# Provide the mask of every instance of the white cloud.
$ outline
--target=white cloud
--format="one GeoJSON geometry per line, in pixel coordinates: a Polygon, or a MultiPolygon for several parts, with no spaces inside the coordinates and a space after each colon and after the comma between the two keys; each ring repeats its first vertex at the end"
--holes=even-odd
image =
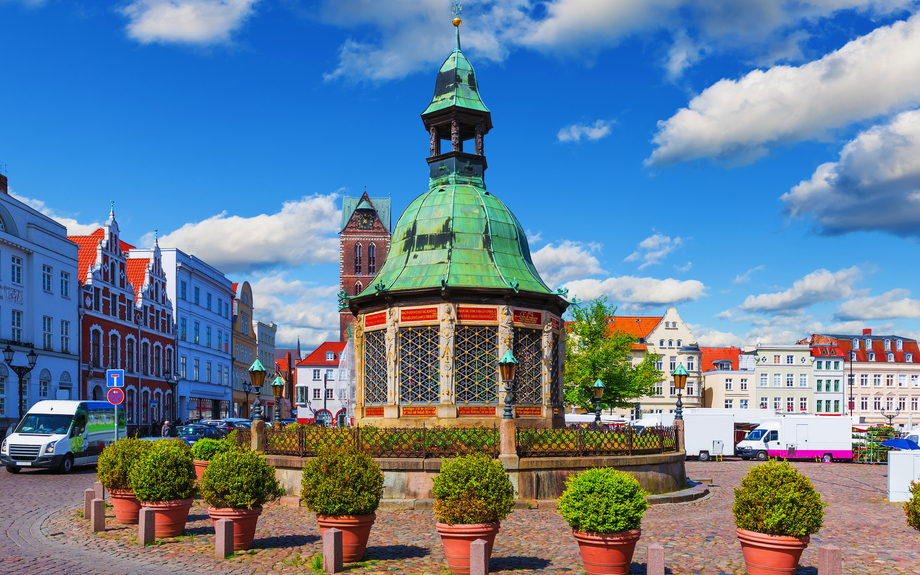
{"type": "Polygon", "coordinates": [[[706,51],[705,47],[692,39],[689,36],[685,31],[681,30],[675,35],[674,42],[668,53],[664,66],[667,76],[673,81],[680,77],[685,69],[693,65],[701,59],[706,51]]]}
{"type": "MultiPolygon", "coordinates": [[[[75,218],[66,216],[59,214],[47,206],[44,201],[25,197],[10,191],[10,196],[54,220],[67,228],[67,235],[89,235],[103,225],[99,223],[81,224],[75,218]]],[[[79,213],[74,215],[79,216],[79,213]]]]}
{"type": "Polygon", "coordinates": [[[706,347],[725,347],[734,346],[739,347],[744,345],[744,338],[733,333],[729,332],[722,332],[712,328],[700,328],[694,327],[693,332],[697,339],[699,346],[706,347]]]}
{"type": "Polygon", "coordinates": [[[817,270],[794,282],[793,286],[785,291],[773,293],[756,295],[749,295],[739,307],[743,311],[760,313],[781,314],[788,314],[796,312],[817,303],[838,300],[848,297],[854,293],[854,284],[861,280],[863,276],[862,271],[858,267],[854,266],[833,273],[825,269],[817,270]]]}
{"type": "Polygon", "coordinates": [[[765,266],[759,265],[754,268],[750,269],[743,274],[737,275],[733,282],[735,284],[741,284],[750,282],[750,277],[753,272],[763,270],[765,266]]]}
{"type": "Polygon", "coordinates": [[[689,271],[692,267],[692,262],[687,262],[687,264],[683,266],[675,266],[676,269],[681,272],[685,272],[689,271]]]}
{"type": "Polygon", "coordinates": [[[529,228],[525,233],[528,243],[531,247],[542,240],[542,232],[538,232],[534,233],[529,228]]]}
{"type": "Polygon", "coordinates": [[[593,279],[582,279],[569,282],[565,285],[571,295],[575,295],[584,300],[592,300],[602,296],[607,296],[622,309],[631,309],[640,310],[661,305],[673,305],[689,301],[695,301],[702,297],[706,288],[702,282],[695,280],[658,279],[646,277],[621,276],[603,280],[593,279]]]}
{"type": "MultiPolygon", "coordinates": [[[[248,217],[234,216],[223,212],[197,223],[189,223],[159,239],[159,245],[166,247],[176,247],[205,261],[226,273],[230,273],[280,265],[296,265],[338,262],[339,250],[337,237],[340,209],[337,203],[338,193],[306,196],[299,200],[285,202],[279,212],[248,217]]],[[[149,246],[153,239],[150,233],[141,240],[149,246]]]]}
{"type": "Polygon", "coordinates": [[[920,318],[920,300],[909,299],[910,289],[897,288],[878,296],[857,298],[842,303],[835,312],[835,318],[843,321],[856,320],[874,320],[912,318],[920,318]]]}
{"type": "Polygon", "coordinates": [[[770,145],[824,137],[830,131],[856,122],[907,109],[920,103],[920,14],[878,29],[817,60],[797,67],[782,65],[765,71],[755,70],[738,80],[723,79],[705,90],[669,119],[659,123],[659,130],[652,140],[658,146],[645,163],[652,166],[662,166],[699,158],[728,159],[735,161],[751,160],[767,153],[770,145]]]}
{"type": "Polygon", "coordinates": [[[319,286],[300,280],[289,279],[285,271],[272,274],[257,275],[255,279],[250,279],[255,307],[255,320],[264,322],[273,321],[279,326],[276,335],[276,346],[281,347],[294,347],[299,336],[304,347],[314,347],[325,341],[339,339],[339,316],[335,296],[340,286],[319,286]]]}
{"type": "Polygon", "coordinates": [[[610,132],[610,125],[614,122],[603,120],[596,120],[592,125],[580,124],[575,124],[564,127],[558,132],[557,137],[559,142],[580,142],[582,138],[589,140],[597,140],[607,136],[610,132]]]}
{"type": "Polygon", "coordinates": [[[899,114],[888,122],[863,131],[843,147],[838,161],[823,164],[817,168],[810,180],[804,180],[782,196],[787,214],[793,217],[808,216],[824,233],[837,234],[855,231],[882,231],[901,236],[920,236],[920,109],[899,114]]]}
{"type": "Polygon", "coordinates": [[[624,261],[633,261],[642,260],[643,262],[638,269],[643,269],[648,266],[656,264],[662,259],[679,247],[683,246],[683,241],[680,237],[672,238],[656,233],[651,236],[641,241],[638,245],[638,249],[630,255],[626,257],[624,261]]]}
{"type": "Polygon", "coordinates": [[[601,248],[598,244],[585,244],[566,240],[557,245],[550,243],[532,254],[533,262],[545,282],[552,287],[567,281],[582,278],[599,273],[605,273],[600,267],[598,259],[592,254],[601,248]]]}
{"type": "Polygon", "coordinates": [[[154,42],[171,43],[210,44],[230,42],[232,33],[241,27],[244,22],[254,14],[254,5],[260,0],[136,0],[119,11],[129,19],[127,30],[130,37],[144,44],[154,42]]]}

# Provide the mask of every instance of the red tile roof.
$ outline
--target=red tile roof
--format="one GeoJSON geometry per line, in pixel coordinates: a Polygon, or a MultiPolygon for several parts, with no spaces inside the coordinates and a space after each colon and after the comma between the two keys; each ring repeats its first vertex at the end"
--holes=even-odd
{"type": "Polygon", "coordinates": [[[126,269],[127,280],[132,283],[134,288],[136,301],[144,284],[146,273],[146,269],[149,262],[149,258],[129,258],[127,261],[127,271],[126,269]]]}
{"type": "Polygon", "coordinates": [[[816,345],[811,348],[811,355],[815,357],[843,357],[846,355],[840,348],[833,345],[816,345]]]}
{"type": "Polygon", "coordinates": [[[296,363],[297,366],[315,366],[338,367],[341,352],[345,347],[347,342],[336,341],[332,342],[326,342],[322,344],[315,350],[304,358],[296,363]],[[325,358],[328,351],[334,352],[334,360],[328,362],[325,358]]]}
{"type": "Polygon", "coordinates": [[[632,345],[632,350],[637,351],[647,351],[647,345],[642,342],[661,321],[663,317],[622,316],[615,316],[607,319],[612,320],[609,324],[611,331],[619,331],[627,333],[637,339],[638,341],[632,345]]]}
{"type": "MultiPolygon", "coordinates": [[[[79,236],[68,236],[69,240],[77,244],[79,248],[78,255],[78,281],[84,281],[88,270],[95,262],[98,242],[104,238],[104,228],[99,228],[89,235],[79,236]]],[[[120,240],[118,241],[123,252],[128,252],[135,247],[120,240]]]]}
{"type": "Polygon", "coordinates": [[[733,346],[731,347],[700,347],[702,354],[700,369],[704,372],[718,369],[714,364],[718,362],[728,360],[732,362],[732,370],[739,370],[739,358],[742,350],[733,346]]]}
{"type": "MultiPolygon", "coordinates": [[[[903,340],[902,350],[897,352],[895,343],[896,337],[891,338],[891,352],[884,350],[884,343],[883,339],[872,339],[872,346],[870,350],[865,349],[865,336],[853,336],[859,338],[859,348],[856,353],[856,361],[861,362],[868,362],[868,351],[873,351],[876,355],[875,362],[887,363],[887,354],[893,352],[895,363],[905,363],[904,353],[909,353],[913,354],[914,363],[920,362],[920,349],[917,342],[913,340],[903,340]]],[[[852,343],[851,338],[846,339],[840,338],[837,343],[844,357],[849,358],[849,352],[852,351],[852,343]]]]}
{"type": "Polygon", "coordinates": [[[282,359],[275,359],[276,371],[282,372],[286,372],[288,369],[288,363],[286,358],[282,359]]]}

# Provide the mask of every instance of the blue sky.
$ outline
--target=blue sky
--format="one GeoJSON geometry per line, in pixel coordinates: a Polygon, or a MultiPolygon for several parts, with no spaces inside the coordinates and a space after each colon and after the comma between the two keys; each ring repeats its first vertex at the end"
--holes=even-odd
{"type": "MultiPolygon", "coordinates": [[[[920,4],[915,0],[746,0],[496,0],[463,3],[462,41],[496,126],[486,139],[487,187],[512,209],[529,233],[535,262],[547,281],[585,299],[606,295],[626,314],[655,315],[674,304],[703,345],[789,343],[815,332],[853,332],[865,328],[920,337],[920,293],[913,290],[920,210],[920,4]]],[[[138,0],[81,2],[58,0],[0,0],[0,164],[5,164],[11,192],[64,222],[73,233],[87,233],[106,218],[111,199],[126,241],[148,246],[157,228],[162,245],[179,247],[254,285],[257,318],[279,323],[279,346],[301,338],[306,349],[337,335],[338,215],[342,195],[392,196],[394,217],[427,188],[428,137],[418,116],[431,99],[437,69],[453,46],[453,29],[447,0],[326,0],[138,0]]]]}

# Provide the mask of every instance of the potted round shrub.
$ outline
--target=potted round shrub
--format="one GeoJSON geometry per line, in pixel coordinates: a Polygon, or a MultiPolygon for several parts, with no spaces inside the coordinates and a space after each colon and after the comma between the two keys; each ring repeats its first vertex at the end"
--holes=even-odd
{"type": "Polygon", "coordinates": [[[191,449],[196,476],[198,481],[201,482],[203,474],[209,463],[214,457],[231,449],[230,445],[223,440],[217,440],[206,438],[201,438],[196,441],[191,449]]]}
{"type": "Polygon", "coordinates": [[[910,487],[911,498],[903,505],[908,525],[916,530],[920,531],[920,483],[912,481],[910,487]]]}
{"type": "Polygon", "coordinates": [[[253,541],[257,523],[264,503],[274,500],[281,496],[284,492],[275,476],[275,468],[267,464],[264,458],[251,451],[229,450],[215,456],[206,469],[200,485],[201,496],[209,506],[209,514],[215,524],[218,519],[231,519],[234,524],[234,550],[249,550],[253,541]]]}
{"type": "Polygon", "coordinates": [[[114,510],[116,521],[125,524],[137,524],[139,520],[140,503],[132,490],[129,478],[129,472],[133,465],[152,447],[153,443],[129,437],[120,440],[104,448],[98,459],[97,474],[100,482],[109,492],[114,510]]]}
{"type": "Polygon", "coordinates": [[[152,447],[139,459],[129,472],[130,484],[142,506],[152,508],[155,513],[155,533],[157,537],[169,537],[181,535],[184,531],[190,509],[193,502],[195,475],[190,449],[184,441],[178,439],[155,441],[152,447]]]}
{"type": "Polygon", "coordinates": [[[823,524],[825,504],[807,477],[801,474],[789,463],[775,460],[752,467],[743,480],[740,488],[736,488],[733,509],[737,528],[736,532],[741,545],[749,575],[765,575],[794,574],[802,553],[809,543],[810,535],[817,533],[823,524]]]}
{"type": "Polygon", "coordinates": [[[502,464],[481,452],[444,461],[439,474],[433,480],[434,512],[438,521],[436,527],[443,543],[449,569],[453,574],[470,574],[470,544],[477,539],[484,539],[487,543],[487,561],[491,554],[495,538],[500,528],[500,522],[510,513],[514,503],[514,490],[509,477],[502,464]]]}
{"type": "Polygon", "coordinates": [[[573,535],[578,543],[584,567],[588,575],[625,575],[629,573],[635,547],[641,535],[641,520],[648,506],[645,492],[633,476],[611,468],[595,468],[568,479],[565,490],[558,503],[559,512],[573,530],[573,535]]]}
{"type": "Polygon", "coordinates": [[[331,527],[343,531],[343,562],[359,562],[363,556],[371,529],[376,517],[375,513],[382,495],[384,477],[380,469],[371,457],[350,444],[334,448],[321,447],[316,457],[304,464],[301,488],[301,497],[306,507],[314,512],[322,534],[331,527]]]}

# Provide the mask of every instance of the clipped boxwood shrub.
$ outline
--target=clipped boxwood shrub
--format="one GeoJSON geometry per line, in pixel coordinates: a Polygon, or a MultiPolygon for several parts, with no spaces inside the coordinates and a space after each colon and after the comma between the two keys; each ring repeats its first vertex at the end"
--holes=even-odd
{"type": "Polygon", "coordinates": [[[226,444],[228,448],[233,449],[239,449],[238,442],[238,429],[233,429],[222,441],[226,444]]]}
{"type": "Polygon", "coordinates": [[[370,456],[358,450],[354,445],[346,444],[335,448],[326,446],[320,448],[316,457],[306,463],[304,467],[301,488],[301,497],[306,507],[322,516],[355,516],[372,514],[377,508],[382,495],[384,476],[380,469],[370,456]]]}
{"type": "Polygon", "coordinates": [[[186,443],[179,439],[153,441],[153,446],[139,459],[129,472],[130,483],[137,499],[143,502],[156,502],[192,498],[196,478],[191,451],[186,443]]]}
{"type": "Polygon", "coordinates": [[[576,531],[598,534],[616,533],[640,528],[642,518],[649,505],[646,499],[646,493],[635,478],[627,473],[610,468],[595,468],[569,478],[566,483],[566,488],[558,503],[559,512],[572,529],[576,531]]]}
{"type": "Polygon", "coordinates": [[[129,475],[131,467],[153,446],[154,442],[141,440],[129,437],[118,441],[104,448],[98,459],[97,474],[100,481],[106,489],[131,490],[129,475]]]}
{"type": "Polygon", "coordinates": [[[461,524],[479,524],[499,522],[509,514],[514,504],[514,490],[509,477],[501,462],[492,460],[488,455],[478,453],[444,461],[439,474],[433,479],[434,512],[439,522],[452,525],[461,524]]]}
{"type": "Polygon", "coordinates": [[[737,528],[768,535],[803,537],[817,533],[823,525],[825,504],[807,477],[800,474],[792,465],[785,461],[773,460],[751,468],[739,487],[735,489],[735,502],[732,508],[737,528]]]}
{"type": "Polygon", "coordinates": [[[231,449],[230,445],[223,440],[217,440],[206,438],[201,438],[195,442],[191,449],[193,459],[201,461],[211,461],[218,455],[231,449]]]}
{"type": "Polygon", "coordinates": [[[920,484],[912,481],[910,488],[911,498],[903,505],[905,512],[908,525],[912,527],[916,530],[920,531],[920,484]]]}
{"type": "Polygon", "coordinates": [[[251,451],[227,450],[213,457],[204,472],[200,489],[201,496],[210,506],[218,508],[251,509],[282,496],[284,492],[275,476],[275,468],[267,463],[264,458],[251,451]]]}

